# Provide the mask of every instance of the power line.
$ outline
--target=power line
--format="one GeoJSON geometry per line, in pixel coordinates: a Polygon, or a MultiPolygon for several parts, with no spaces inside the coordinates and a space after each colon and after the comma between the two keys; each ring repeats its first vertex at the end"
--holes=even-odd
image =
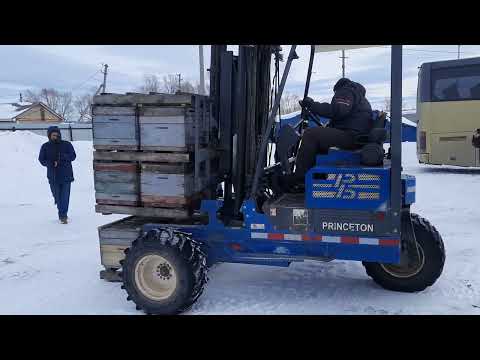
{"type": "MultiPolygon", "coordinates": [[[[434,50],[418,49],[408,49],[408,48],[404,50],[407,51],[412,51],[423,52],[436,53],[453,54],[458,54],[458,52],[456,51],[438,50],[434,50]]],[[[465,54],[475,54],[472,52],[462,52],[465,54]]]]}
{"type": "Polygon", "coordinates": [[[72,88],[71,92],[72,92],[80,88],[85,85],[88,81],[92,80],[93,78],[101,72],[101,70],[98,70],[93,74],[86,80],[79,85],[73,88],[72,88]]]}
{"type": "MultiPolygon", "coordinates": [[[[407,51],[415,52],[419,52],[436,53],[453,54],[457,54],[458,56],[458,49],[457,51],[441,50],[421,49],[415,48],[406,48],[406,46],[403,50],[409,52],[407,51]]],[[[462,51],[462,54],[476,54],[478,53],[470,52],[466,52],[462,51]]],[[[383,46],[383,48],[390,48],[390,46],[383,46]]]]}

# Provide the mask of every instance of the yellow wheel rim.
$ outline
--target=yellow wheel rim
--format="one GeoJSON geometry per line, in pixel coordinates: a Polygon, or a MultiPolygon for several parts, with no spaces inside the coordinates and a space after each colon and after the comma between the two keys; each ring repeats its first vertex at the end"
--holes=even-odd
{"type": "Polygon", "coordinates": [[[137,288],[144,296],[153,301],[160,301],[169,298],[175,290],[177,285],[177,277],[174,269],[170,262],[160,255],[154,254],[149,254],[139,259],[135,267],[135,280],[137,288]]]}

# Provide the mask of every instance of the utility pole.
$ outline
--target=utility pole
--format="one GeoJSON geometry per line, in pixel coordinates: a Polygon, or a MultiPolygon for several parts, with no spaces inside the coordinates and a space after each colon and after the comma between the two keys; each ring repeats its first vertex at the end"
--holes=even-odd
{"type": "Polygon", "coordinates": [[[177,74],[178,80],[178,91],[181,91],[181,83],[182,77],[181,79],[181,74],[177,74]]]}
{"type": "Polygon", "coordinates": [[[345,59],[349,57],[346,57],[345,55],[345,51],[343,48],[342,52],[342,56],[340,57],[342,60],[342,78],[345,78],[345,59]]]}
{"type": "Polygon", "coordinates": [[[460,46],[462,45],[457,45],[458,47],[458,57],[456,58],[460,59],[460,46]]]}
{"type": "Polygon", "coordinates": [[[105,70],[101,71],[104,75],[104,77],[102,87],[102,92],[105,93],[106,91],[106,84],[108,68],[108,64],[106,64],[104,65],[104,69],[105,70]]]}
{"type": "Polygon", "coordinates": [[[20,97],[19,98],[21,104],[23,101],[23,97],[21,92],[19,93],[20,97]]]}
{"type": "Polygon", "coordinates": [[[204,62],[203,45],[199,45],[199,56],[200,76],[200,93],[201,95],[205,95],[205,88],[204,69],[204,62]]]}

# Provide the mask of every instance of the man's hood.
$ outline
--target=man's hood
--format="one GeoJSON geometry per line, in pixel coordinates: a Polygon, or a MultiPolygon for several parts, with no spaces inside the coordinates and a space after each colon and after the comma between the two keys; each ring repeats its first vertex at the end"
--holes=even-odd
{"type": "Polygon", "coordinates": [[[57,127],[59,126],[50,126],[47,130],[47,135],[50,140],[50,137],[53,132],[57,132],[58,133],[60,138],[61,138],[61,132],[59,128],[57,127]]]}
{"type": "Polygon", "coordinates": [[[334,87],[334,92],[335,92],[341,88],[346,87],[350,87],[354,89],[357,93],[363,97],[367,96],[366,95],[366,90],[363,85],[362,85],[358,83],[354,82],[347,78],[342,78],[337,81],[337,82],[334,87]]]}

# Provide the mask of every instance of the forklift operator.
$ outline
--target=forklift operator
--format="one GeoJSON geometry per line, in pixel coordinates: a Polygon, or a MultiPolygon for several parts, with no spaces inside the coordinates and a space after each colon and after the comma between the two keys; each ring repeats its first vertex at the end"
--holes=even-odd
{"type": "Polygon", "coordinates": [[[334,94],[331,103],[319,103],[308,97],[300,102],[301,106],[306,109],[319,116],[331,119],[327,127],[319,126],[305,130],[296,160],[296,168],[292,179],[294,183],[303,182],[306,172],[315,165],[317,154],[327,154],[330,147],[336,147],[347,150],[354,150],[358,148],[355,142],[355,137],[359,135],[364,135],[369,133],[372,127],[372,108],[365,96],[366,92],[365,88],[360,84],[352,81],[346,78],[342,78],[334,86],[334,94]]]}

